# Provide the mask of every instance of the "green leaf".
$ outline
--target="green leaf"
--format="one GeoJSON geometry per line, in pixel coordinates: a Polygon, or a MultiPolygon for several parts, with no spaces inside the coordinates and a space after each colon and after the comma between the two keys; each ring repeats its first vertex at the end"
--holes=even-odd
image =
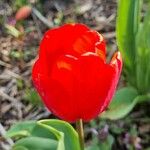
{"type": "Polygon", "coordinates": [[[104,118],[106,118],[114,120],[120,119],[126,116],[133,108],[137,103],[138,101],[136,98],[138,95],[137,91],[134,89],[130,87],[127,87],[123,88],[117,91],[116,94],[113,99],[107,110],[103,113],[102,113],[101,117],[104,118]]]}
{"type": "Polygon", "coordinates": [[[15,49],[13,49],[12,51],[11,49],[10,56],[11,58],[16,59],[18,60],[23,58],[23,53],[22,52],[15,49]]]}
{"type": "Polygon", "coordinates": [[[92,138],[91,144],[84,149],[86,150],[100,150],[99,147],[99,141],[98,136],[93,135],[92,138]]]}
{"type": "Polygon", "coordinates": [[[150,84],[150,10],[149,10],[144,18],[144,22],[142,26],[141,25],[141,29],[138,34],[137,39],[136,45],[137,49],[137,61],[136,59],[137,65],[137,86],[140,93],[144,94],[148,92],[150,92],[149,88],[150,84]]]}
{"type": "Polygon", "coordinates": [[[14,138],[19,137],[24,137],[29,136],[34,127],[35,127],[36,123],[35,121],[23,121],[25,122],[20,122],[16,124],[15,124],[7,131],[6,136],[7,137],[16,137],[14,138]]]}
{"type": "Polygon", "coordinates": [[[51,120],[43,120],[35,122],[36,121],[28,121],[19,123],[11,127],[7,134],[8,137],[17,137],[22,139],[17,139],[17,141],[14,147],[12,148],[17,149],[22,146],[22,149],[25,148],[28,150],[35,150],[33,149],[40,150],[47,150],[47,148],[51,149],[52,149],[51,145],[53,146],[54,145],[55,147],[55,150],[80,150],[78,135],[77,133],[72,126],[68,123],[63,121],[53,119],[51,120]],[[55,141],[57,142],[57,147],[56,144],[50,144],[46,148],[45,144],[46,142],[49,143],[55,141]],[[51,140],[52,141],[47,141],[47,140],[51,140]],[[37,146],[36,148],[36,144],[37,142],[37,146]]]}
{"type": "Polygon", "coordinates": [[[43,127],[43,124],[37,122],[35,127],[33,129],[30,134],[32,135],[30,136],[39,137],[47,138],[55,140],[60,140],[57,138],[59,135],[60,134],[59,131],[56,130],[56,132],[54,128],[47,126],[44,125],[43,127]],[[57,135],[58,133],[58,136],[57,135]]]}
{"type": "Polygon", "coordinates": [[[28,150],[28,149],[22,146],[15,146],[15,148],[14,146],[12,150],[28,150]]]}
{"type": "Polygon", "coordinates": [[[19,9],[21,7],[28,4],[28,1],[26,0],[15,0],[12,4],[12,6],[15,11],[19,9]]]}
{"type": "Polygon", "coordinates": [[[5,27],[6,28],[8,33],[17,38],[21,35],[21,32],[14,27],[10,25],[6,24],[5,27]]]}
{"type": "MultiPolygon", "coordinates": [[[[50,120],[43,120],[39,121],[39,123],[49,126],[53,127],[54,128],[63,133],[64,133],[64,134],[65,150],[80,150],[78,135],[77,133],[72,126],[68,123],[64,121],[52,119],[50,120]]],[[[60,150],[62,150],[61,148],[60,150]]]]}
{"type": "MultiPolygon", "coordinates": [[[[13,148],[13,150],[16,150],[18,148],[18,150],[19,150],[19,149],[19,147],[22,147],[27,149],[28,150],[57,150],[57,146],[58,142],[55,140],[50,139],[46,138],[34,137],[25,137],[27,138],[22,138],[22,139],[16,142],[13,148]]],[[[20,149],[21,150],[25,150],[24,149],[20,149]]]]}
{"type": "Polygon", "coordinates": [[[93,143],[84,150],[112,150],[112,146],[114,142],[114,138],[110,133],[105,140],[101,141],[96,137],[97,138],[93,138],[92,142],[93,143]]]}
{"type": "Polygon", "coordinates": [[[64,133],[59,131],[56,129],[52,127],[45,124],[40,123],[40,121],[38,121],[36,126],[33,130],[31,134],[34,136],[43,137],[43,138],[56,139],[58,141],[58,145],[57,150],[65,150],[64,139],[64,133]]]}
{"type": "Polygon", "coordinates": [[[94,144],[96,145],[91,145],[84,149],[87,150],[100,150],[98,146],[99,145],[94,144]]]}
{"type": "Polygon", "coordinates": [[[129,79],[132,84],[135,84],[135,64],[136,50],[135,48],[136,36],[138,32],[139,28],[140,19],[140,15],[142,0],[119,0],[118,7],[117,16],[116,29],[117,27],[116,33],[118,46],[123,56],[125,69],[129,79]]]}
{"type": "Polygon", "coordinates": [[[37,107],[40,106],[43,106],[42,100],[41,99],[37,92],[33,89],[31,89],[27,88],[25,92],[24,99],[30,102],[31,103],[33,103],[31,104],[37,107]]]}
{"type": "Polygon", "coordinates": [[[98,149],[103,150],[112,150],[112,146],[114,142],[114,137],[112,135],[108,135],[107,139],[103,142],[100,141],[99,146],[100,148],[98,149]]]}

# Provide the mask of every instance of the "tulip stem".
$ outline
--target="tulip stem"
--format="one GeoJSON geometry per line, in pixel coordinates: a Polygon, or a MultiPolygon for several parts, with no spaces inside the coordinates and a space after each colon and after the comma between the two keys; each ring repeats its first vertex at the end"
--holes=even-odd
{"type": "Polygon", "coordinates": [[[80,146],[81,150],[84,150],[84,136],[83,123],[82,119],[79,119],[76,123],[76,129],[78,133],[79,137],[80,146]]]}

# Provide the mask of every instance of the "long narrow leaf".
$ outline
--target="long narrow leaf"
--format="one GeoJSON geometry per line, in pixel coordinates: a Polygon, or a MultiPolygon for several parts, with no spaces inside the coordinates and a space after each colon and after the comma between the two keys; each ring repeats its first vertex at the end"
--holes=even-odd
{"type": "Polygon", "coordinates": [[[139,33],[137,37],[137,41],[136,46],[138,51],[137,52],[137,82],[137,86],[139,90],[141,93],[145,93],[150,92],[150,60],[150,8],[146,15],[144,19],[144,22],[139,33]]]}
{"type": "Polygon", "coordinates": [[[126,69],[127,75],[129,75],[131,80],[130,81],[135,83],[135,79],[131,77],[133,77],[135,73],[135,64],[136,50],[135,46],[136,36],[139,29],[140,17],[141,4],[142,0],[119,0],[118,7],[117,25],[117,40],[119,49],[121,52],[123,56],[125,69],[126,69]]]}

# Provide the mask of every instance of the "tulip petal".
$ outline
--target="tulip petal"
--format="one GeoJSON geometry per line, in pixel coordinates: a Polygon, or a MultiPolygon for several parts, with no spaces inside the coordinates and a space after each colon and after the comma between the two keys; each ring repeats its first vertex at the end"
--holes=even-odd
{"type": "Polygon", "coordinates": [[[50,30],[46,32],[40,46],[40,56],[42,52],[45,53],[45,52],[50,55],[55,52],[56,52],[56,54],[59,51],[67,52],[65,51],[71,49],[73,42],[79,37],[87,31],[90,29],[86,26],[82,24],[68,24],[61,27],[62,28],[57,28],[50,30]]]}
{"type": "Polygon", "coordinates": [[[80,99],[78,105],[78,111],[80,112],[80,116],[84,121],[88,121],[95,117],[102,111],[103,111],[103,105],[105,101],[108,97],[108,93],[114,81],[115,72],[113,68],[103,62],[100,57],[95,55],[96,54],[90,54],[88,55],[84,55],[79,59],[80,69],[80,75],[79,80],[80,84],[79,91],[80,99]]]}
{"type": "Polygon", "coordinates": [[[47,65],[47,62],[49,67],[48,69],[51,69],[57,58],[62,55],[69,54],[67,55],[72,55],[78,57],[82,54],[86,52],[95,52],[97,53],[105,59],[105,43],[103,38],[98,32],[90,30],[88,27],[82,24],[68,24],[61,27],[62,28],[57,28],[50,30],[46,32],[42,41],[40,45],[40,55],[39,55],[42,60],[43,64],[45,61],[47,65]]]}
{"type": "MultiPolygon", "coordinates": [[[[45,104],[50,111],[54,114],[60,118],[69,122],[73,122],[78,118],[77,115],[76,109],[74,105],[74,102],[72,98],[68,92],[61,83],[56,80],[47,78],[47,80],[45,77],[41,77],[41,82],[43,89],[43,90],[39,92],[44,94],[42,95],[41,95],[45,104]]],[[[69,80],[72,80],[70,75],[68,74],[67,78],[69,78],[69,80]]]]}
{"type": "Polygon", "coordinates": [[[77,117],[77,110],[74,105],[74,100],[75,102],[76,98],[73,99],[73,94],[75,94],[76,86],[75,84],[77,83],[75,80],[75,78],[70,70],[71,68],[71,61],[73,62],[70,57],[66,58],[64,56],[64,60],[65,60],[63,63],[63,58],[59,59],[55,67],[54,65],[53,71],[51,77],[50,76],[46,76],[41,70],[40,65],[40,61],[38,60],[34,66],[32,74],[33,82],[36,88],[43,100],[48,109],[55,114],[55,115],[60,117],[60,118],[65,120],[71,122],[75,121],[77,117]],[[69,62],[69,58],[71,60],[68,68],[68,66],[67,66],[69,62]]]}
{"type": "Polygon", "coordinates": [[[108,96],[106,100],[105,99],[104,107],[102,111],[104,111],[106,109],[110,102],[115,92],[116,87],[119,80],[120,74],[121,74],[122,66],[122,57],[120,53],[121,52],[116,52],[112,58],[110,64],[109,64],[111,69],[112,67],[113,69],[115,73],[114,72],[114,77],[112,85],[110,86],[110,90],[108,92],[108,96]]]}
{"type": "MultiPolygon", "coordinates": [[[[67,110],[74,118],[78,119],[82,118],[85,122],[93,118],[93,116],[96,117],[99,113],[99,112],[103,111],[104,107],[103,107],[106,99],[107,99],[111,100],[112,96],[113,95],[108,95],[111,86],[115,86],[114,82],[115,72],[114,68],[104,63],[98,55],[94,53],[85,53],[87,54],[83,54],[80,58],[62,57],[58,60],[57,66],[53,71],[52,75],[52,79],[54,79],[60,83],[62,87],[66,90],[70,98],[68,102],[68,100],[64,100],[67,110]],[[69,103],[70,99],[72,102],[69,103]],[[73,104],[71,107],[71,103],[73,104]]],[[[56,110],[61,112],[62,110],[59,107],[63,104],[57,103],[56,110]]],[[[73,120],[71,121],[77,121],[75,120],[71,119],[73,120]]],[[[66,111],[64,110],[63,110],[64,113],[66,111]]],[[[66,118],[62,118],[65,119],[66,121],[66,118]]],[[[56,111],[55,114],[57,114],[56,111]]],[[[56,106],[56,101],[55,104],[56,106]]]]}
{"type": "Polygon", "coordinates": [[[106,47],[105,44],[103,37],[97,32],[95,31],[90,30],[92,31],[88,31],[83,34],[83,35],[78,38],[77,38],[73,44],[73,50],[79,54],[82,55],[83,53],[90,52],[101,51],[102,54],[105,55],[105,50],[106,52],[105,47],[106,47]]]}
{"type": "Polygon", "coordinates": [[[68,55],[60,57],[57,62],[53,67],[52,72],[50,77],[46,77],[38,76],[40,78],[37,85],[36,82],[36,88],[38,89],[39,93],[43,93],[43,99],[46,105],[56,115],[65,120],[70,122],[74,122],[78,119],[82,118],[84,121],[88,121],[96,116],[106,108],[113,96],[116,86],[118,82],[118,78],[121,68],[121,61],[119,57],[119,53],[115,54],[110,64],[110,65],[104,63],[104,62],[96,53],[88,52],[77,58],[73,56],[68,55]],[[43,87],[43,89],[40,88],[43,87]]]}
{"type": "Polygon", "coordinates": [[[73,50],[72,49],[72,45],[75,40],[87,31],[90,29],[86,26],[82,24],[68,24],[61,27],[62,28],[57,28],[50,30],[45,33],[44,37],[41,42],[40,47],[40,52],[39,56],[41,61],[43,65],[48,66],[47,68],[49,73],[51,72],[52,67],[56,61],[58,57],[62,56],[60,55],[71,54],[75,54],[73,50]]]}

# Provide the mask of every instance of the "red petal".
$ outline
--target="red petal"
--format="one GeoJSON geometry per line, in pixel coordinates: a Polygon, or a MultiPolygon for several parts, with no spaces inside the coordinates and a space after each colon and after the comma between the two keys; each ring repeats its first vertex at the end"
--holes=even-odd
{"type": "Polygon", "coordinates": [[[102,35],[100,33],[99,36],[99,42],[96,43],[96,48],[101,51],[105,54],[106,54],[106,44],[104,39],[102,35]]]}
{"type": "MultiPolygon", "coordinates": [[[[67,121],[72,122],[77,121],[75,120],[82,118],[85,122],[95,117],[106,108],[111,99],[113,95],[118,81],[119,75],[121,68],[121,61],[119,61],[118,54],[116,54],[109,65],[105,64],[95,53],[90,52],[83,55],[78,59],[75,57],[68,55],[59,58],[56,63],[52,70],[51,76],[47,77],[36,73],[33,76],[34,83],[39,92],[43,99],[46,105],[54,114],[67,121]]],[[[39,69],[35,69],[33,73],[39,69]]]]}
{"type": "MultiPolygon", "coordinates": [[[[40,94],[49,110],[51,110],[55,115],[60,117],[60,118],[70,122],[74,122],[78,118],[78,109],[76,109],[75,101],[77,100],[76,91],[78,87],[77,88],[77,83],[78,83],[75,76],[74,75],[72,69],[75,71],[75,68],[72,68],[75,66],[76,62],[76,58],[71,56],[65,56],[58,59],[57,62],[54,66],[52,71],[51,76],[48,77],[44,75],[40,75],[36,73],[35,73],[37,69],[33,69],[33,78],[34,84],[36,88],[40,94]]],[[[38,68],[38,65],[36,65],[36,68],[38,68]]]]}
{"type": "Polygon", "coordinates": [[[40,46],[40,59],[42,59],[42,62],[46,61],[47,64],[48,62],[49,69],[48,67],[49,71],[51,69],[53,64],[55,63],[56,59],[62,55],[67,55],[65,54],[72,55],[78,57],[82,54],[86,52],[96,52],[105,62],[105,43],[102,36],[95,31],[90,31],[90,30],[87,26],[80,24],[69,24],[62,26],[62,27],[50,30],[45,34],[40,46]]]}
{"type": "MultiPolygon", "coordinates": [[[[106,100],[112,96],[108,94],[111,86],[115,86],[114,85],[115,70],[111,67],[103,62],[95,53],[90,53],[83,54],[79,59],[69,56],[62,57],[57,61],[57,65],[54,68],[52,74],[52,79],[57,81],[65,90],[68,94],[69,100],[68,98],[63,100],[63,102],[59,100],[58,99],[58,103],[54,97],[54,104],[51,108],[55,108],[55,115],[67,112],[73,117],[69,121],[76,121],[76,120],[81,118],[85,121],[87,121],[95,117],[103,110],[105,101],[106,100]],[[62,109],[59,107],[65,104],[66,108],[62,109]]],[[[63,116],[63,119],[68,121],[68,116],[66,115],[67,116],[63,116]]],[[[63,95],[62,91],[59,95],[63,95]]]]}
{"type": "Polygon", "coordinates": [[[98,32],[94,31],[88,31],[83,34],[83,35],[76,39],[74,43],[73,44],[73,50],[79,54],[81,55],[82,54],[86,52],[96,52],[97,50],[97,49],[101,51],[102,51],[102,52],[105,56],[105,46],[103,42],[104,42],[102,37],[98,32]],[[102,50],[102,46],[103,44],[103,48],[102,50]]]}
{"type": "Polygon", "coordinates": [[[103,106],[105,101],[108,97],[108,95],[110,88],[112,85],[114,81],[115,72],[113,68],[109,67],[109,65],[105,64],[99,57],[94,54],[91,54],[87,55],[81,56],[80,60],[79,58],[80,70],[80,74],[79,78],[80,84],[79,91],[80,98],[78,102],[78,110],[80,113],[80,118],[81,118],[85,121],[87,121],[95,117],[103,110],[103,106]]]}
{"type": "Polygon", "coordinates": [[[71,49],[72,47],[73,42],[84,33],[90,29],[86,26],[82,24],[67,24],[63,26],[55,29],[50,30],[46,32],[40,46],[41,52],[42,54],[42,51],[47,52],[47,54],[50,54],[54,52],[62,51],[62,53],[66,52],[66,51],[71,49]]]}
{"type": "MultiPolygon", "coordinates": [[[[63,86],[57,81],[44,76],[40,76],[40,80],[38,82],[39,86],[37,86],[37,82],[34,82],[35,86],[40,94],[45,104],[50,111],[54,114],[60,118],[69,122],[74,122],[76,120],[77,116],[75,115],[77,115],[74,105],[73,107],[74,103],[70,97],[70,96],[63,86]]],[[[69,76],[70,75],[66,76],[69,77],[69,76]]]]}
{"type": "Polygon", "coordinates": [[[90,29],[86,26],[82,24],[68,24],[59,28],[53,29],[46,32],[42,41],[40,45],[40,52],[39,56],[41,61],[42,61],[42,64],[44,64],[48,66],[47,71],[48,69],[50,74],[52,67],[55,62],[61,55],[74,53],[74,52],[70,50],[72,50],[72,46],[73,42],[85,32],[89,30],[90,29]]]}
{"type": "Polygon", "coordinates": [[[110,63],[109,67],[112,68],[113,68],[114,72],[115,72],[113,82],[111,86],[110,85],[110,90],[109,90],[107,99],[105,100],[104,107],[102,111],[104,111],[107,107],[111,101],[113,96],[115,92],[115,90],[117,86],[119,79],[122,68],[122,57],[120,53],[121,52],[116,52],[113,57],[110,63]]]}

